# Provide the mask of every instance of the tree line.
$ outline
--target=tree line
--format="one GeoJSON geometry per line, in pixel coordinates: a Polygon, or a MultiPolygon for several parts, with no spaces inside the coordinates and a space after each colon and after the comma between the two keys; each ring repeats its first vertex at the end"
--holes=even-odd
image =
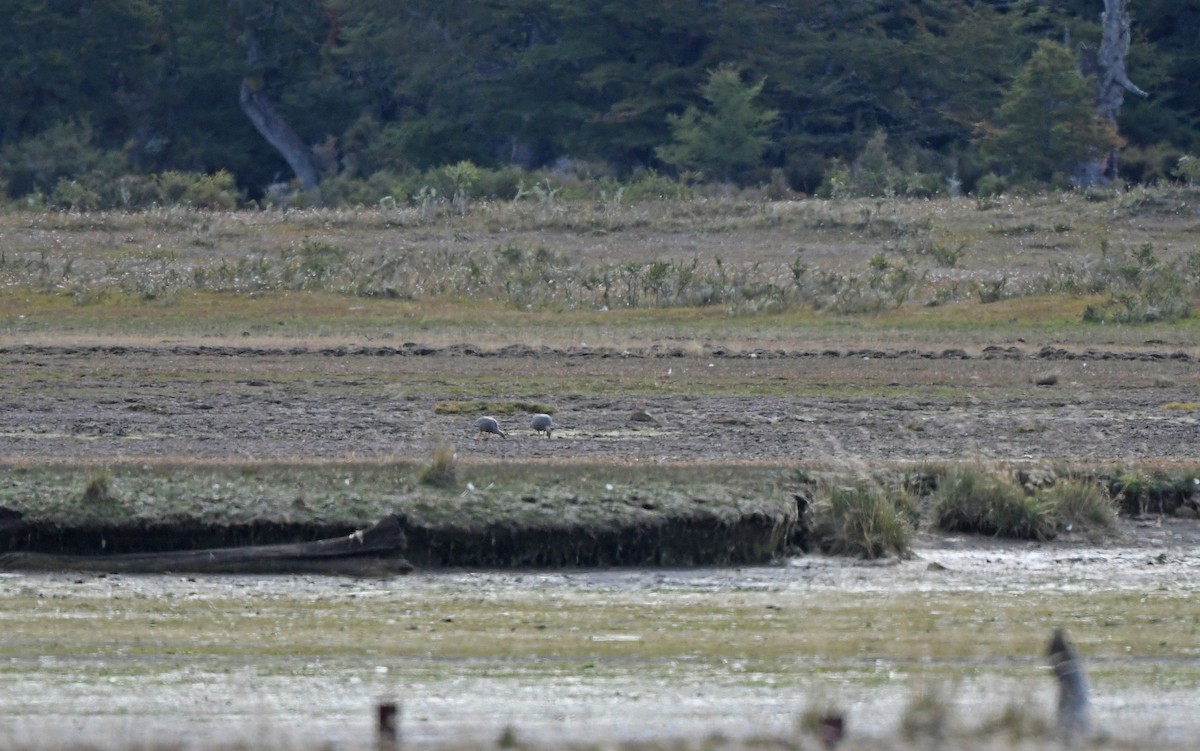
{"type": "MultiPolygon", "coordinates": [[[[411,176],[455,167],[469,175],[573,169],[621,181],[645,175],[805,192],[924,195],[1022,185],[1069,184],[1079,163],[1111,151],[1120,154],[1119,179],[1133,183],[1171,179],[1179,158],[1199,151],[1200,59],[1193,53],[1200,7],[1170,0],[1135,0],[1129,10],[1128,75],[1148,95],[1127,98],[1114,124],[1095,117],[1098,70],[1090,66],[1102,44],[1103,0],[782,0],[604,0],[229,0],[215,3],[198,0],[0,0],[8,23],[0,36],[0,187],[6,198],[120,206],[164,198],[165,184],[195,191],[199,179],[258,199],[273,190],[314,195],[326,202],[375,200],[413,183],[411,176]]],[[[495,179],[494,193],[519,191],[520,179],[495,179]]]]}

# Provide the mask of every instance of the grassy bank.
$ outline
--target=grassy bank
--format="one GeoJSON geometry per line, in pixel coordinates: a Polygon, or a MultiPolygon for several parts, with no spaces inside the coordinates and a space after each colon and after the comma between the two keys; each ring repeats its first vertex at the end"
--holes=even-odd
{"type": "Polygon", "coordinates": [[[405,556],[418,566],[479,568],[760,563],[808,550],[871,558],[910,554],[913,532],[924,530],[1043,540],[1067,530],[1100,538],[1113,533],[1115,514],[1170,513],[1190,501],[1198,468],[1012,468],[946,464],[876,470],[871,476],[839,470],[747,464],[700,464],[653,466],[613,462],[458,463],[452,456],[435,456],[430,463],[397,462],[211,463],[155,462],[94,467],[46,464],[9,466],[0,505],[23,516],[7,533],[6,549],[95,555],[302,541],[347,534],[392,513],[405,516],[409,546],[405,556]]]}
{"type": "Polygon", "coordinates": [[[183,549],[294,541],[346,534],[393,512],[407,517],[408,558],[419,565],[476,567],[728,563],[765,561],[787,549],[796,520],[796,502],[786,491],[786,471],[748,467],[647,468],[617,464],[456,464],[443,488],[423,482],[428,467],[412,463],[313,462],[297,464],[252,463],[120,465],[92,468],[62,465],[12,466],[0,495],[0,505],[23,514],[23,530],[9,544],[23,549],[90,554],[183,549]]]}

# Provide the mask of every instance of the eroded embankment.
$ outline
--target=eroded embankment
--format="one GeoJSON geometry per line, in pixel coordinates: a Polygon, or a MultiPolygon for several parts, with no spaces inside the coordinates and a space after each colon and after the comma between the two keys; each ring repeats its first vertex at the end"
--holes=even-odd
{"type": "MultiPolygon", "coordinates": [[[[585,525],[542,525],[507,522],[451,526],[403,520],[406,544],[400,552],[413,565],[424,567],[575,567],[662,565],[732,565],[767,562],[800,544],[797,509],[783,505],[773,509],[756,509],[736,516],[701,510],[686,515],[657,517],[633,521],[617,520],[585,525]]],[[[89,560],[88,568],[103,567],[104,557],[235,548],[241,546],[288,545],[355,534],[355,526],[259,521],[222,527],[191,520],[157,524],[65,526],[57,523],[27,522],[10,512],[0,528],[0,553],[33,553],[52,556],[64,568],[71,568],[72,557],[89,560]]],[[[0,556],[0,567],[20,567],[32,560],[28,556],[0,556]]],[[[38,568],[45,568],[48,558],[40,557],[38,568]]]]}

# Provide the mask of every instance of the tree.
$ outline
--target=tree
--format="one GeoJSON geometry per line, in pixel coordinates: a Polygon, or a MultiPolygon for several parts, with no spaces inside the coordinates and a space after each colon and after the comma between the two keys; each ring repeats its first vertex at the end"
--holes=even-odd
{"type": "Polygon", "coordinates": [[[694,169],[729,182],[741,171],[759,164],[771,141],[769,130],[778,118],[777,111],[765,108],[757,102],[765,83],[763,78],[756,84],[744,84],[739,70],[735,65],[723,64],[709,72],[709,78],[702,91],[709,110],[702,112],[692,105],[681,115],[669,115],[667,119],[673,135],[673,142],[657,149],[657,155],[663,162],[682,169],[694,169]]]}
{"type": "Polygon", "coordinates": [[[246,55],[248,73],[241,81],[239,102],[244,113],[264,139],[284,158],[305,191],[312,191],[318,186],[321,177],[311,150],[278,112],[265,90],[264,60],[259,41],[261,31],[275,23],[279,7],[272,3],[251,12],[249,6],[253,0],[236,0],[235,7],[241,27],[240,32],[246,55]]]}
{"type": "Polygon", "coordinates": [[[1079,164],[1099,157],[1119,145],[1119,139],[1112,127],[1097,116],[1094,104],[1093,89],[1078,71],[1074,57],[1063,45],[1043,39],[1028,61],[1017,74],[998,111],[999,127],[985,138],[984,149],[1002,171],[1024,179],[1045,182],[1073,173],[1079,164]]]}
{"type": "MultiPolygon", "coordinates": [[[[414,0],[398,5],[390,0],[356,0],[345,3],[341,45],[335,55],[350,86],[363,92],[362,118],[347,146],[357,170],[364,174],[381,170],[400,171],[411,166],[422,170],[463,161],[484,165],[493,164],[498,141],[518,137],[497,122],[498,117],[508,125],[522,117],[505,118],[503,114],[511,102],[495,95],[512,68],[509,35],[517,36],[502,13],[510,4],[477,3],[466,0],[414,0]]],[[[542,95],[545,109],[553,106],[553,93],[536,84],[522,88],[520,95],[532,99],[542,95]]]]}
{"type": "MultiPolygon", "coordinates": [[[[1101,14],[1102,24],[1102,35],[1100,47],[1094,60],[1090,61],[1096,81],[1096,108],[1098,117],[1116,134],[1118,118],[1126,91],[1145,97],[1146,93],[1130,81],[1127,75],[1125,62],[1130,42],[1130,20],[1127,8],[1127,0],[1105,0],[1105,11],[1101,14]]],[[[1079,174],[1079,182],[1085,186],[1110,183],[1117,178],[1117,151],[1112,149],[1105,154],[1082,165],[1079,174]]]]}
{"type": "Polygon", "coordinates": [[[129,102],[145,96],[142,90],[157,18],[156,7],[140,0],[113,0],[109,2],[44,2],[32,3],[4,0],[0,4],[0,17],[5,19],[4,33],[0,34],[0,85],[5,103],[0,109],[0,141],[19,140],[71,120],[91,120],[99,140],[118,140],[137,114],[129,102]]]}

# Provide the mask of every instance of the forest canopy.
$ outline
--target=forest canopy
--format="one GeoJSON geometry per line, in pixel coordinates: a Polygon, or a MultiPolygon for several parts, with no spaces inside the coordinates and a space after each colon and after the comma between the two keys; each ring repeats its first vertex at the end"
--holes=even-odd
{"type": "Polygon", "coordinates": [[[0,197],[79,208],[138,206],[174,191],[250,197],[317,189],[324,203],[366,202],[401,193],[407,176],[438,170],[493,177],[490,192],[518,191],[515,171],[577,169],[618,181],[646,174],[818,193],[852,189],[918,195],[1068,181],[1071,157],[1119,147],[1121,180],[1147,183],[1170,178],[1180,157],[1200,151],[1200,64],[1193,47],[1200,9],[1168,0],[1132,0],[1128,73],[1150,96],[1127,99],[1115,131],[1091,120],[1086,61],[1100,43],[1102,0],[885,1],[824,2],[520,0],[485,2],[454,0],[233,0],[55,0],[37,3],[2,0],[8,22],[0,36],[0,197]],[[858,174],[863,158],[880,162],[865,183],[858,174]],[[1029,140],[1045,134],[1049,152],[1029,140]]]}

